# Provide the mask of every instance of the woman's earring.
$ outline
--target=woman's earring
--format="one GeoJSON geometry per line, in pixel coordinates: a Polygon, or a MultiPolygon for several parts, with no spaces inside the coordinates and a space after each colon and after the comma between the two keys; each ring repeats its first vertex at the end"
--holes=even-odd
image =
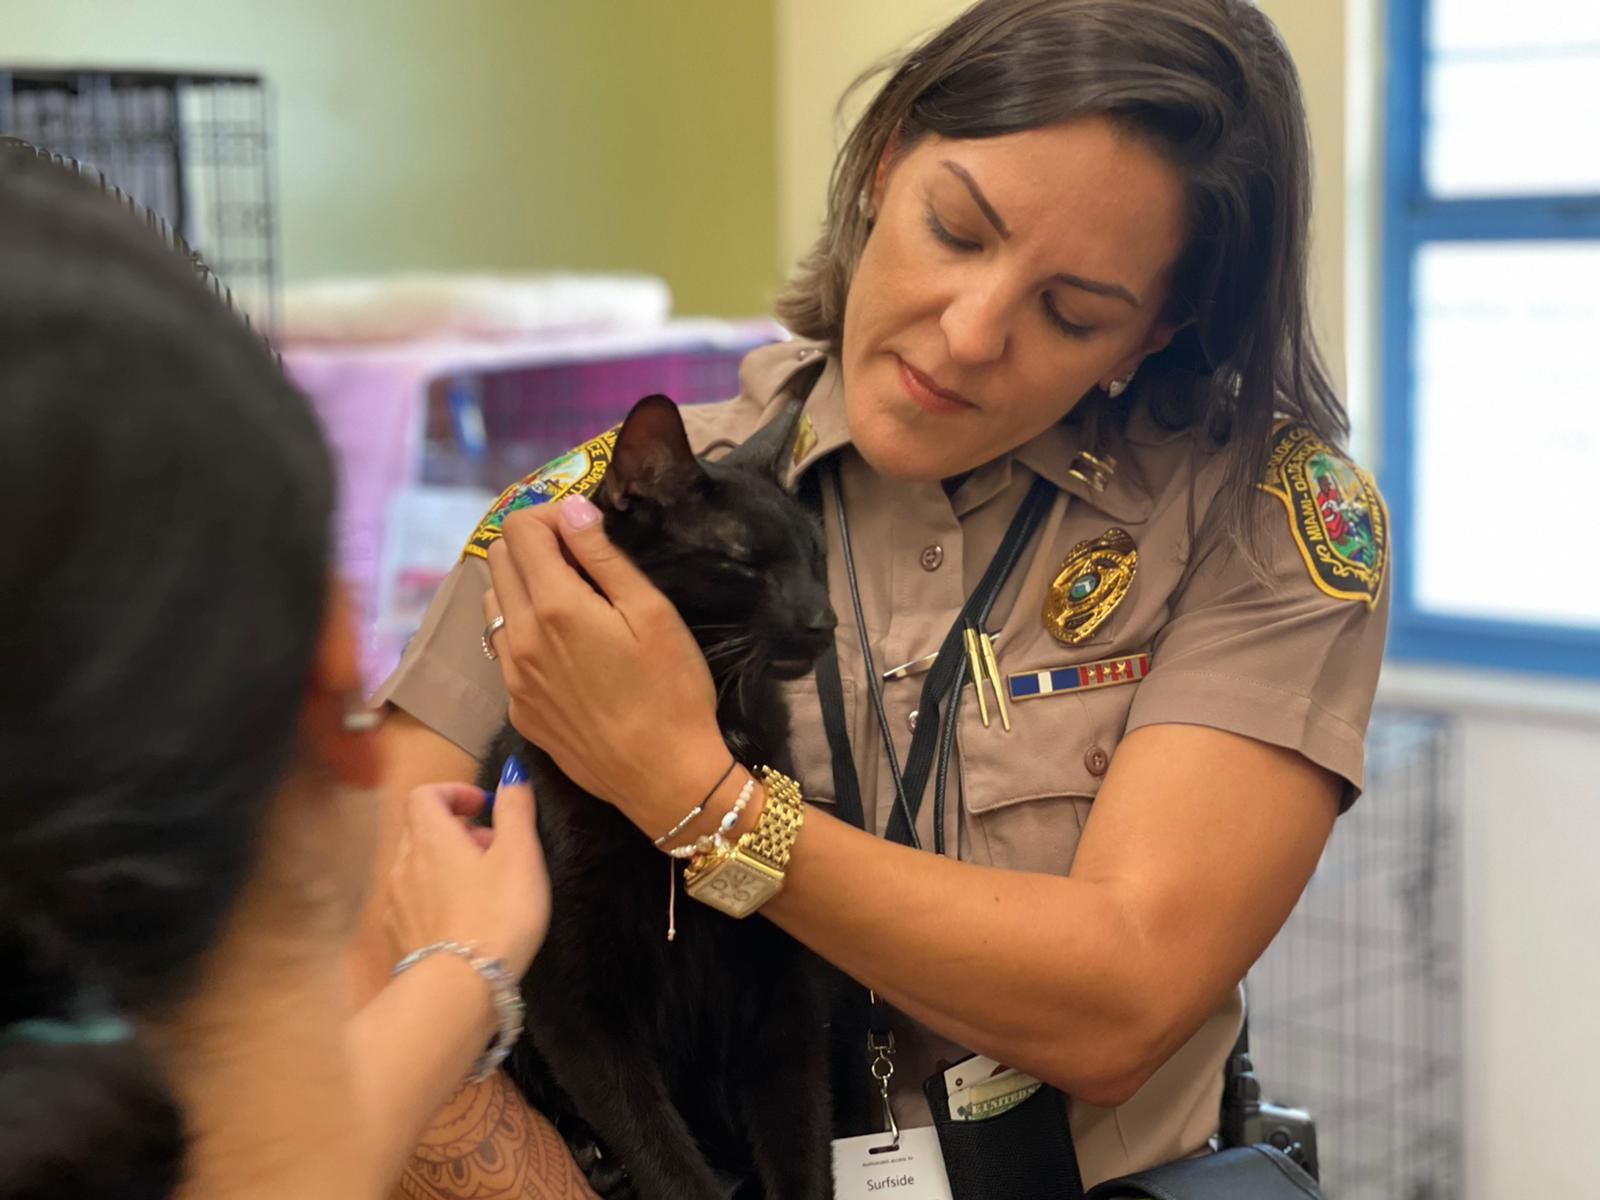
{"type": "Polygon", "coordinates": [[[858,213],[870,230],[875,221],[876,214],[868,190],[863,190],[858,197],[858,213]]]}
{"type": "Polygon", "coordinates": [[[1131,374],[1121,379],[1114,379],[1106,389],[1108,396],[1114,400],[1120,398],[1131,384],[1135,375],[1131,374]]]}
{"type": "Polygon", "coordinates": [[[384,713],[379,709],[368,706],[359,693],[351,693],[345,698],[342,725],[347,732],[364,733],[376,729],[382,722],[384,713]]]}

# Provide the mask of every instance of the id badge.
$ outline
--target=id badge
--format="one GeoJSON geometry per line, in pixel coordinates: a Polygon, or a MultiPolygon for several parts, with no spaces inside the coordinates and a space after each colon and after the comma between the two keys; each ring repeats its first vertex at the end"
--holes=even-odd
{"type": "Polygon", "coordinates": [[[936,1129],[930,1126],[900,1130],[899,1147],[885,1150],[890,1135],[882,1132],[833,1141],[832,1146],[834,1200],[953,1200],[936,1129]]]}

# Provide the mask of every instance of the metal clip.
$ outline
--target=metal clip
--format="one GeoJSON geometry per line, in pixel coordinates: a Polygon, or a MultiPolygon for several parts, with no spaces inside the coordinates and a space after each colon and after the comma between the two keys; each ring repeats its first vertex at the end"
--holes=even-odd
{"type": "Polygon", "coordinates": [[[894,1064],[895,1042],[893,1032],[889,1027],[887,1009],[879,1000],[875,991],[869,989],[869,1001],[873,1017],[867,1035],[867,1049],[870,1060],[870,1073],[878,1084],[886,1129],[890,1139],[886,1144],[869,1148],[868,1152],[873,1154],[899,1150],[901,1138],[900,1131],[894,1116],[890,1099],[890,1082],[895,1072],[894,1064]]]}
{"type": "Polygon", "coordinates": [[[890,1097],[890,1082],[894,1074],[894,1038],[891,1032],[880,1041],[875,1035],[868,1033],[868,1051],[874,1055],[870,1068],[873,1078],[878,1082],[885,1126],[890,1140],[884,1146],[871,1148],[869,1152],[875,1152],[899,1149],[901,1137],[893,1112],[890,1097]]]}
{"type": "Polygon", "coordinates": [[[982,723],[986,730],[990,724],[989,713],[984,691],[985,665],[980,653],[976,631],[969,626],[963,631],[965,643],[976,689],[982,723]]]}
{"type": "MultiPolygon", "coordinates": [[[[980,634],[978,640],[984,664],[987,668],[991,682],[995,692],[996,702],[1001,718],[1004,730],[1009,733],[1011,729],[1005,695],[1005,686],[999,671],[992,638],[987,634],[980,634]]],[[[981,681],[979,687],[979,695],[982,696],[981,681]]]]}
{"type": "MultiPolygon", "coordinates": [[[[915,660],[901,664],[882,673],[882,680],[887,681],[907,678],[930,670],[937,658],[937,652],[915,660]]],[[[991,643],[998,643],[1001,636],[998,632],[988,636],[991,643]]]]}

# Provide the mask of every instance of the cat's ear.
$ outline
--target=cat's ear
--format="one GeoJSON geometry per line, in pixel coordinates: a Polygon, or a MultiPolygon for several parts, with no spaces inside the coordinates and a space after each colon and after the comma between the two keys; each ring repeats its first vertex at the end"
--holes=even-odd
{"type": "Polygon", "coordinates": [[[625,509],[633,498],[644,498],[663,504],[683,495],[704,472],[691,449],[682,419],[676,405],[666,396],[657,394],[644,398],[635,405],[622,424],[602,485],[604,497],[613,509],[625,509]]]}
{"type": "Polygon", "coordinates": [[[735,465],[756,471],[781,482],[783,478],[782,467],[788,460],[797,425],[804,408],[804,399],[791,397],[775,416],[732,451],[722,460],[724,464],[735,465]]]}

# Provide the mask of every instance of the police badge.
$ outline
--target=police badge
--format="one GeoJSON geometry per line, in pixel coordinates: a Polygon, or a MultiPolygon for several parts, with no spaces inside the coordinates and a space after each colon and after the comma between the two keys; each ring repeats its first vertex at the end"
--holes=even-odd
{"type": "Polygon", "coordinates": [[[1047,593],[1043,613],[1045,626],[1057,640],[1069,645],[1076,645],[1088,639],[1111,614],[1127,595],[1137,571],[1138,553],[1132,537],[1121,528],[1111,528],[1097,538],[1080,543],[1067,554],[1047,593]]]}

